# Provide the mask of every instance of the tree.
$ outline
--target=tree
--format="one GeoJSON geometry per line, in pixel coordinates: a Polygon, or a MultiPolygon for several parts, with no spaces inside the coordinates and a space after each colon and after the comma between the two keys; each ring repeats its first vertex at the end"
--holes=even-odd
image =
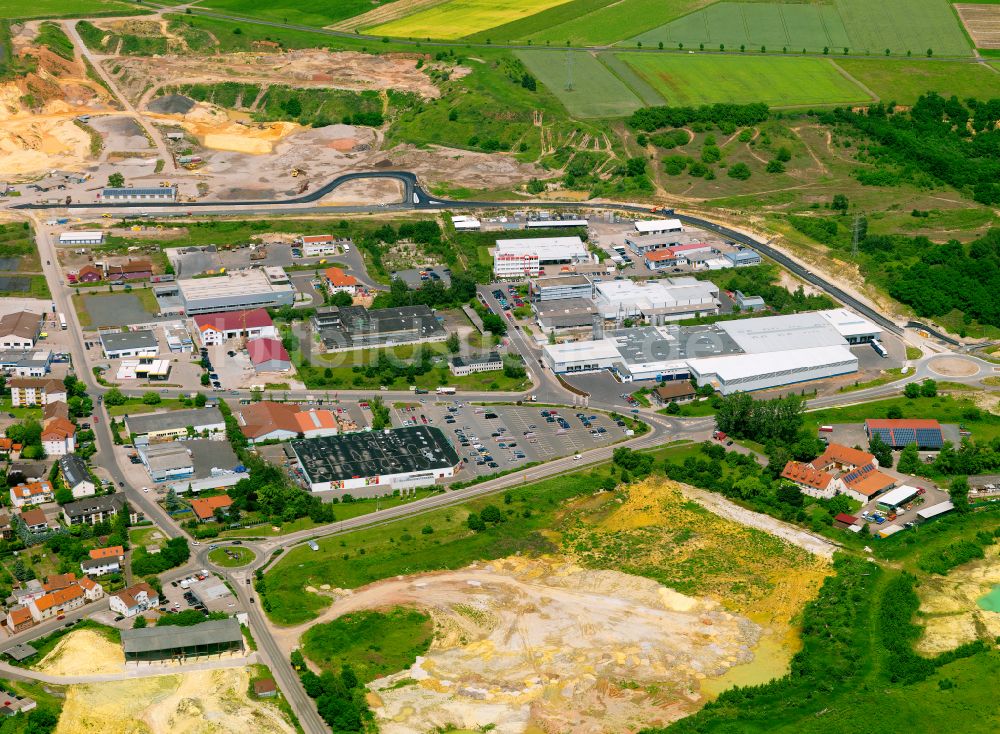
{"type": "Polygon", "coordinates": [[[776,498],[781,502],[796,507],[802,507],[804,503],[804,499],[801,490],[793,484],[783,482],[778,487],[776,493],[776,498]]]}
{"type": "Polygon", "coordinates": [[[933,398],[937,396],[937,384],[935,380],[931,379],[927,379],[920,385],[920,394],[922,397],[933,398]]]}
{"type": "Polygon", "coordinates": [[[645,174],[647,164],[645,158],[634,157],[627,159],[626,166],[626,175],[629,177],[637,177],[645,174]]]}
{"type": "Polygon", "coordinates": [[[122,173],[116,172],[111,174],[108,178],[108,186],[112,188],[122,188],[125,184],[125,179],[122,173]]]}
{"type": "Polygon", "coordinates": [[[503,521],[503,516],[499,508],[494,505],[490,504],[484,507],[480,513],[480,517],[483,522],[496,524],[503,521]]]}
{"type": "Polygon", "coordinates": [[[330,301],[330,305],[338,307],[345,307],[353,305],[353,298],[350,293],[343,291],[338,291],[331,296],[330,301]]]}
{"type": "Polygon", "coordinates": [[[142,400],[143,403],[149,405],[156,405],[161,403],[161,398],[159,394],[153,391],[149,391],[144,394],[142,400]]]}
{"type": "Polygon", "coordinates": [[[773,173],[771,174],[781,173],[786,170],[784,164],[778,160],[775,159],[768,162],[765,169],[767,173],[773,173]]]}
{"type": "Polygon", "coordinates": [[[119,406],[123,405],[127,402],[127,398],[118,387],[112,387],[105,395],[104,400],[105,404],[112,406],[119,406]]]}
{"type": "Polygon", "coordinates": [[[919,384],[911,382],[906,385],[904,389],[904,396],[909,399],[915,399],[921,396],[921,387],[919,384]]]}
{"type": "Polygon", "coordinates": [[[207,403],[207,399],[204,394],[199,392],[195,395],[194,402],[195,407],[200,408],[204,407],[207,403]]]}
{"type": "Polygon", "coordinates": [[[748,180],[751,176],[751,172],[749,168],[745,163],[739,162],[729,167],[727,174],[730,177],[739,180],[748,180]]]}
{"type": "Polygon", "coordinates": [[[133,629],[142,629],[147,627],[147,621],[144,615],[140,614],[135,617],[133,624],[133,629]]]}
{"type": "Polygon", "coordinates": [[[59,504],[65,504],[73,501],[74,498],[70,489],[61,484],[55,492],[55,501],[59,504]]]}
{"type": "Polygon", "coordinates": [[[457,332],[450,332],[447,337],[445,343],[447,349],[450,353],[455,354],[459,352],[460,348],[460,340],[457,332]]]}
{"type": "Polygon", "coordinates": [[[886,418],[893,420],[897,420],[903,418],[903,413],[901,407],[894,405],[889,407],[886,413],[886,418]]]}
{"type": "Polygon", "coordinates": [[[175,489],[172,486],[168,491],[165,500],[165,506],[169,513],[170,512],[178,510],[181,506],[181,502],[175,489]]]}
{"type": "Polygon", "coordinates": [[[846,212],[849,207],[849,201],[845,194],[834,194],[831,205],[832,210],[846,212]]]}
{"type": "Polygon", "coordinates": [[[869,447],[870,453],[874,455],[880,467],[887,469],[892,467],[893,457],[891,448],[884,441],[879,433],[875,432],[870,436],[869,447]]]}
{"type": "Polygon", "coordinates": [[[790,161],[792,156],[790,151],[787,147],[781,146],[776,152],[775,157],[779,162],[785,163],[790,161]]]}
{"type": "Polygon", "coordinates": [[[905,474],[916,474],[920,468],[920,463],[918,450],[916,443],[911,443],[904,447],[901,453],[897,467],[898,471],[905,474]]]}
{"type": "Polygon", "coordinates": [[[969,492],[969,486],[966,477],[960,476],[952,480],[949,490],[950,497],[955,509],[956,513],[962,514],[970,512],[970,508],[968,496],[969,492]]]}
{"type": "Polygon", "coordinates": [[[467,519],[467,526],[472,530],[476,532],[484,531],[486,528],[486,524],[477,513],[470,513],[467,519]]]}

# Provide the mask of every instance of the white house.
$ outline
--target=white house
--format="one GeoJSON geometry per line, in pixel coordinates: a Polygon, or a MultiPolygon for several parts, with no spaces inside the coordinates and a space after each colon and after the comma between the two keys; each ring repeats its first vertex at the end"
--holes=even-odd
{"type": "Polygon", "coordinates": [[[60,473],[66,485],[72,492],[74,499],[80,499],[96,495],[96,486],[90,475],[85,462],[77,454],[70,453],[59,458],[60,473]]]}
{"type": "Polygon", "coordinates": [[[121,563],[118,557],[105,557],[107,558],[86,559],[80,563],[82,572],[88,576],[99,577],[107,574],[118,573],[121,571],[121,563]]]}
{"type": "Polygon", "coordinates": [[[109,599],[109,606],[112,611],[126,617],[132,617],[159,605],[159,598],[157,592],[147,583],[141,582],[113,595],[109,599]]]}

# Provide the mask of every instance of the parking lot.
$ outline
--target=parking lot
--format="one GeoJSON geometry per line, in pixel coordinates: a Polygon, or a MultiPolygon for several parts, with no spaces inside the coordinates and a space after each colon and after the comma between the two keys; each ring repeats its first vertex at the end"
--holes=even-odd
{"type": "MultiPolygon", "coordinates": [[[[484,406],[465,404],[458,401],[439,401],[430,395],[422,402],[395,404],[392,410],[393,426],[425,424],[439,427],[453,443],[460,457],[466,460],[465,468],[480,476],[485,476],[506,470],[519,468],[530,462],[543,462],[617,442],[626,437],[625,429],[603,414],[586,409],[557,408],[551,409],[533,406],[516,406],[508,405],[484,406]]],[[[461,471],[459,479],[470,478],[461,471]]]]}
{"type": "Polygon", "coordinates": [[[449,269],[437,267],[439,268],[430,268],[425,270],[411,269],[393,272],[391,276],[394,280],[397,278],[403,280],[411,288],[415,289],[432,280],[435,280],[445,286],[450,286],[451,281],[449,269]]]}

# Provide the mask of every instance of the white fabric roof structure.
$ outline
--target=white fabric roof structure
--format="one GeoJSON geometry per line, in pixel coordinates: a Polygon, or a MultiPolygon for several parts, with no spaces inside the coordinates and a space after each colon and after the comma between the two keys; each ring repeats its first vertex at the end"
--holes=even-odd
{"type": "Polygon", "coordinates": [[[461,215],[452,216],[452,223],[457,231],[479,229],[481,226],[481,222],[475,216],[461,215]]]}
{"type": "Polygon", "coordinates": [[[902,485],[891,490],[878,498],[878,504],[894,507],[905,502],[917,495],[918,491],[915,487],[908,485],[902,485]]]}
{"type": "Polygon", "coordinates": [[[845,308],[839,308],[816,312],[829,322],[840,334],[846,338],[875,335],[879,336],[883,331],[881,327],[845,308]]]}
{"type": "Polygon", "coordinates": [[[589,257],[585,246],[579,236],[567,237],[535,238],[500,240],[496,241],[495,258],[503,255],[512,256],[536,255],[541,263],[549,262],[585,260],[589,257]]]}
{"type": "Polygon", "coordinates": [[[682,227],[680,220],[676,219],[667,219],[665,220],[636,221],[634,226],[637,232],[642,233],[652,233],[668,231],[680,231],[682,227]]]}
{"type": "Polygon", "coordinates": [[[756,354],[842,345],[847,343],[845,339],[829,321],[817,312],[802,313],[761,318],[743,319],[718,323],[720,327],[746,352],[756,354]]]}

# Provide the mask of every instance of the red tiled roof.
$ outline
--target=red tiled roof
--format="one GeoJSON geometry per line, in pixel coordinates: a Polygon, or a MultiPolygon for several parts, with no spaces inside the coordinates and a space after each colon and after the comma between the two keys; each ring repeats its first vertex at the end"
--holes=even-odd
{"type": "Polygon", "coordinates": [[[76,582],[76,578],[75,573],[70,572],[65,574],[52,574],[48,576],[46,582],[42,587],[47,591],[52,591],[66,587],[76,582]]]}
{"type": "Polygon", "coordinates": [[[838,513],[833,520],[850,525],[854,525],[857,521],[857,517],[844,513],[838,513]]]}
{"type": "Polygon", "coordinates": [[[18,626],[32,619],[31,611],[27,606],[10,610],[9,615],[12,625],[18,626]]]}
{"type": "Polygon", "coordinates": [[[861,467],[872,463],[875,458],[872,454],[850,447],[834,443],[830,443],[822,455],[810,463],[815,467],[824,467],[834,463],[861,467]]]}
{"type": "Polygon", "coordinates": [[[935,419],[868,419],[864,422],[870,428],[902,429],[907,428],[936,429],[940,429],[940,423],[935,419]]]}
{"type": "Polygon", "coordinates": [[[303,244],[332,243],[335,238],[331,235],[328,234],[324,235],[303,236],[302,239],[303,244]]]}
{"type": "Polygon", "coordinates": [[[204,331],[209,328],[219,331],[245,330],[251,328],[260,328],[274,325],[266,310],[261,309],[203,314],[194,316],[194,320],[200,331],[204,331]]]}
{"type": "Polygon", "coordinates": [[[842,479],[845,485],[851,490],[866,497],[870,497],[894,485],[895,481],[893,478],[877,470],[873,470],[862,474],[863,473],[845,475],[842,479]]]}
{"type": "Polygon", "coordinates": [[[76,427],[72,422],[65,418],[56,417],[46,423],[41,435],[42,440],[62,440],[67,437],[75,435],[76,427]]]}
{"type": "Polygon", "coordinates": [[[45,524],[47,520],[43,510],[39,508],[31,508],[20,513],[20,516],[23,522],[28,526],[32,526],[45,524]]]}
{"type": "Polygon", "coordinates": [[[256,365],[272,360],[277,360],[289,362],[290,358],[281,341],[273,338],[257,338],[249,341],[246,346],[248,352],[252,363],[256,365]]]}
{"type": "Polygon", "coordinates": [[[124,555],[124,550],[122,546],[110,546],[112,547],[90,549],[89,557],[95,560],[99,559],[112,558],[116,559],[124,555]]]}
{"type": "Polygon", "coordinates": [[[781,476],[794,482],[812,487],[816,489],[823,490],[827,488],[833,479],[831,475],[823,471],[818,470],[806,464],[802,464],[794,461],[789,461],[782,472],[781,476]]]}
{"type": "Polygon", "coordinates": [[[325,278],[335,287],[357,286],[358,282],[356,277],[346,274],[341,268],[332,267],[325,269],[325,278]]]}
{"type": "Polygon", "coordinates": [[[199,498],[191,500],[191,507],[197,517],[203,520],[211,519],[214,515],[214,509],[230,507],[233,503],[231,498],[226,494],[204,498],[199,498]]]}
{"type": "Polygon", "coordinates": [[[74,584],[74,585],[49,593],[37,599],[34,603],[36,607],[40,612],[55,606],[60,606],[83,596],[83,591],[79,586],[74,584]]]}
{"type": "Polygon", "coordinates": [[[51,494],[53,490],[51,483],[47,481],[33,482],[29,484],[23,484],[17,485],[11,489],[17,497],[24,499],[47,494],[51,494]]]}
{"type": "Polygon", "coordinates": [[[295,432],[299,430],[295,415],[300,410],[299,405],[264,401],[239,408],[239,413],[241,420],[241,430],[248,438],[257,438],[279,429],[295,432]]]}

